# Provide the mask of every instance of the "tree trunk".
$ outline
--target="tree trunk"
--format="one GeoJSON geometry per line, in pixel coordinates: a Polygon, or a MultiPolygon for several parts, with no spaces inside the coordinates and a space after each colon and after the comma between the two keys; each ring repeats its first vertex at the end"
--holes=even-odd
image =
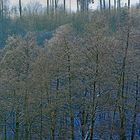
{"type": "MultiPolygon", "coordinates": [[[[86,111],[87,105],[85,101],[84,102],[84,107],[82,111],[81,112],[81,128],[82,140],[85,140],[86,134],[85,135],[85,130],[86,126],[88,113],[86,111]]],[[[86,86],[84,91],[85,93],[86,94],[84,95],[86,99],[87,91],[87,90],[86,86]]]]}
{"type": "Polygon", "coordinates": [[[103,0],[103,9],[106,9],[106,0],[103,0]]]}
{"type": "Polygon", "coordinates": [[[7,140],[7,118],[5,117],[7,117],[5,113],[4,124],[4,140],[7,140]]]}
{"type": "MultiPolygon", "coordinates": [[[[56,126],[57,112],[57,103],[55,106],[54,112],[53,110],[51,117],[52,119],[51,134],[51,139],[54,140],[55,140],[55,136],[56,126]]],[[[56,101],[58,97],[60,83],[59,78],[57,78],[56,83],[56,92],[57,90],[56,97],[56,101]]]]}
{"type": "Polygon", "coordinates": [[[110,135],[109,140],[113,140],[112,135],[113,137],[113,131],[115,118],[116,109],[115,107],[113,114],[112,123],[111,124],[110,135]]]}
{"type": "Polygon", "coordinates": [[[57,1],[58,0],[55,0],[55,12],[57,8],[57,3],[58,5],[57,1]]]}
{"type": "Polygon", "coordinates": [[[52,0],[52,4],[51,9],[52,7],[52,12],[54,15],[54,10],[55,9],[54,5],[55,7],[54,0],[52,0]]]}
{"type": "Polygon", "coordinates": [[[49,1],[50,0],[47,0],[47,12],[49,15],[49,9],[50,5],[48,4],[50,4],[49,1]]]}
{"type": "Polygon", "coordinates": [[[86,9],[84,8],[85,6],[84,2],[85,4],[84,0],[81,0],[80,3],[80,9],[82,12],[86,9]]]}
{"type": "Polygon", "coordinates": [[[128,0],[128,9],[130,9],[130,4],[131,6],[130,0],[128,0]]]}
{"type": "Polygon", "coordinates": [[[43,138],[43,105],[42,101],[43,99],[42,94],[44,93],[41,93],[40,104],[40,140],[44,139],[43,138]]]}
{"type": "Polygon", "coordinates": [[[16,113],[16,120],[15,129],[15,133],[14,140],[18,140],[19,138],[19,110],[17,108],[16,113]]]}
{"type": "Polygon", "coordinates": [[[51,130],[51,140],[55,140],[55,112],[54,110],[51,114],[52,119],[51,130]]]}
{"type": "Polygon", "coordinates": [[[121,0],[118,0],[117,5],[118,9],[122,8],[121,7],[121,0]]]}
{"type": "Polygon", "coordinates": [[[22,16],[22,5],[21,0],[19,0],[19,7],[20,19],[22,16]]]}
{"type": "Polygon", "coordinates": [[[77,0],[77,10],[79,13],[79,0],[77,0]]]}
{"type": "Polygon", "coordinates": [[[82,136],[82,140],[84,140],[85,136],[85,128],[84,130],[85,126],[85,110],[83,110],[81,116],[82,114],[81,119],[81,130],[82,136]]]}
{"type": "Polygon", "coordinates": [[[96,48],[96,52],[97,50],[96,55],[96,64],[95,75],[95,79],[93,84],[93,88],[92,103],[92,112],[91,116],[92,114],[91,121],[90,136],[90,140],[93,140],[93,137],[94,133],[93,135],[94,129],[95,119],[96,105],[96,92],[97,80],[98,74],[99,60],[98,48],[96,48]]]}
{"type": "MultiPolygon", "coordinates": [[[[25,119],[25,140],[28,140],[29,139],[29,131],[28,131],[29,130],[29,122],[28,122],[29,121],[29,115],[28,115],[28,96],[27,93],[25,94],[25,101],[24,101],[24,119],[25,119]]],[[[27,92],[27,91],[26,91],[27,92]]]]}
{"type": "Polygon", "coordinates": [[[100,0],[100,8],[101,12],[103,8],[102,5],[102,0],[100,0]]]}
{"type": "Polygon", "coordinates": [[[68,66],[69,80],[69,89],[70,103],[70,113],[71,127],[71,139],[74,140],[74,116],[72,110],[72,97],[71,93],[72,95],[71,88],[71,68],[70,64],[71,66],[70,61],[70,54],[68,54],[68,62],[69,66],[68,66]]]}
{"type": "Polygon", "coordinates": [[[116,9],[116,0],[114,0],[114,9],[116,9]]]}
{"type": "Polygon", "coordinates": [[[63,3],[64,13],[66,9],[66,0],[64,0],[63,3]]]}
{"type": "Polygon", "coordinates": [[[124,54],[122,69],[121,79],[122,79],[121,91],[121,95],[120,100],[121,101],[120,112],[121,125],[120,132],[120,140],[124,140],[125,138],[125,102],[124,104],[125,100],[124,92],[125,90],[125,75],[126,71],[125,73],[126,69],[126,66],[127,56],[129,44],[130,33],[129,24],[129,20],[128,18],[128,23],[127,27],[128,25],[127,31],[127,35],[126,46],[124,54]]]}
{"type": "Polygon", "coordinates": [[[134,140],[136,127],[136,123],[137,113],[138,101],[139,87],[139,77],[137,74],[136,88],[135,102],[134,112],[133,117],[133,121],[131,122],[133,122],[132,126],[131,139],[132,140],[134,140]]]}
{"type": "Polygon", "coordinates": [[[111,9],[111,0],[109,0],[109,12],[111,9]]]}
{"type": "Polygon", "coordinates": [[[68,76],[68,85],[69,99],[69,103],[70,111],[69,109],[70,113],[70,118],[71,124],[70,129],[71,135],[70,133],[71,140],[74,140],[74,114],[72,108],[72,90],[71,83],[72,85],[71,81],[72,83],[71,76],[71,54],[70,49],[65,39],[65,43],[67,50],[67,55],[68,69],[67,68],[68,76]]]}
{"type": "Polygon", "coordinates": [[[13,118],[15,119],[13,121],[15,125],[15,130],[14,133],[15,131],[14,136],[14,140],[18,140],[19,138],[19,106],[17,104],[16,98],[17,98],[15,89],[13,92],[14,96],[14,102],[13,103],[14,109],[13,113],[14,112],[13,118]]]}
{"type": "Polygon", "coordinates": [[[94,81],[94,87],[93,91],[92,104],[92,114],[90,115],[92,115],[91,119],[91,123],[90,134],[90,140],[93,140],[93,137],[94,133],[93,135],[94,130],[95,116],[95,110],[96,106],[95,101],[96,96],[95,98],[96,90],[96,81],[94,81]]]}

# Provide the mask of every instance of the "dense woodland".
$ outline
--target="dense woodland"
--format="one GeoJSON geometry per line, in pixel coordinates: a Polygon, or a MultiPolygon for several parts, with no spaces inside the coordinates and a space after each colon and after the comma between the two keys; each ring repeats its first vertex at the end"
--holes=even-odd
{"type": "Polygon", "coordinates": [[[46,8],[40,8],[39,4],[32,5],[31,7],[22,7],[22,0],[19,0],[19,5],[9,9],[7,0],[0,0],[0,92],[0,140],[140,140],[140,4],[131,7],[131,1],[129,0],[125,7],[121,7],[121,0],[115,0],[113,7],[110,0],[100,0],[100,9],[95,10],[89,9],[89,4],[95,2],[92,0],[77,0],[77,11],[73,12],[66,8],[66,0],[64,0],[62,5],[58,5],[58,0],[46,0],[46,8]]]}

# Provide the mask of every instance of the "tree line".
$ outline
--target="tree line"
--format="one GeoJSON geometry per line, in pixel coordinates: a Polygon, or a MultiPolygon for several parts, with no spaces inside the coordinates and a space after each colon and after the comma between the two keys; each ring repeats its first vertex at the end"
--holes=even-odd
{"type": "MultiPolygon", "coordinates": [[[[43,5],[43,6],[38,3],[31,3],[27,6],[23,6],[23,2],[22,0],[18,0],[18,4],[19,5],[10,7],[8,3],[11,2],[8,0],[0,0],[0,48],[4,47],[5,46],[5,42],[7,39],[9,35],[17,34],[24,35],[29,31],[35,31],[39,36],[41,31],[45,35],[37,38],[42,38],[42,41],[45,37],[50,38],[52,35],[52,31],[53,33],[58,26],[71,22],[75,13],[72,10],[71,3],[73,2],[64,0],[60,2],[60,0],[48,0],[46,1],[46,5],[43,5]],[[70,8],[67,8],[68,3],[70,8]]],[[[115,1],[117,0],[114,0],[114,3],[111,3],[111,0],[107,1],[108,0],[100,0],[99,3],[99,9],[100,11],[109,10],[115,9],[114,10],[122,8],[121,7],[121,0],[115,1]]],[[[91,9],[90,9],[89,5],[92,4],[94,5],[94,0],[76,0],[77,9],[77,13],[84,12],[90,12],[91,9]]],[[[130,7],[130,0],[128,0],[128,7],[130,7]]]]}

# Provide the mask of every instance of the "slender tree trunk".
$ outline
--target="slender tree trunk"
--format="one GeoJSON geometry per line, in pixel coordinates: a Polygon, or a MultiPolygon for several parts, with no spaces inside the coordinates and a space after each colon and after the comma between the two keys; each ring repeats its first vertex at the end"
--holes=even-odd
{"type": "Polygon", "coordinates": [[[58,5],[57,1],[58,0],[55,0],[55,12],[57,8],[57,3],[58,5]]]}
{"type": "Polygon", "coordinates": [[[109,0],[109,12],[111,9],[111,0],[109,0]]]}
{"type": "Polygon", "coordinates": [[[64,0],[63,3],[64,13],[66,9],[66,0],[64,0]]]}
{"type": "Polygon", "coordinates": [[[49,15],[49,11],[50,5],[49,0],[47,0],[47,12],[49,15]]]}
{"type": "Polygon", "coordinates": [[[16,120],[15,129],[15,133],[14,140],[18,140],[19,138],[19,109],[16,109],[16,120]]]}
{"type": "Polygon", "coordinates": [[[116,109],[115,107],[113,114],[112,123],[111,123],[110,136],[109,140],[113,140],[112,135],[113,137],[113,131],[115,118],[116,109]]]}
{"type": "Polygon", "coordinates": [[[102,12],[103,7],[102,3],[103,4],[102,2],[104,1],[100,0],[100,9],[102,12]]]}
{"type": "Polygon", "coordinates": [[[86,1],[82,0],[80,2],[80,11],[83,11],[81,12],[85,11],[85,2],[86,1]]]}
{"type": "Polygon", "coordinates": [[[52,8],[51,6],[52,10],[53,15],[54,14],[55,6],[54,8],[55,5],[54,0],[52,0],[52,8]]]}
{"type": "Polygon", "coordinates": [[[130,0],[128,0],[128,9],[130,9],[130,4],[131,6],[130,0]]]}
{"type": "Polygon", "coordinates": [[[19,7],[20,19],[22,16],[22,5],[21,0],[19,0],[19,7]]]}
{"type": "Polygon", "coordinates": [[[137,75],[136,88],[135,102],[134,112],[133,117],[133,119],[132,124],[133,122],[132,126],[131,139],[132,140],[134,140],[135,137],[136,125],[137,111],[138,105],[138,101],[139,87],[139,75],[137,75]]]}
{"type": "Polygon", "coordinates": [[[71,125],[71,139],[74,140],[74,115],[72,111],[71,112],[71,117],[70,115],[71,125]]]}
{"type": "MultiPolygon", "coordinates": [[[[86,108],[88,108],[86,103],[84,100],[84,107],[82,111],[81,112],[81,128],[82,140],[85,140],[86,135],[85,132],[86,125],[88,113],[86,112],[86,108]]],[[[84,94],[85,92],[84,96],[86,100],[87,91],[87,88],[85,87],[84,94]]]]}
{"type": "Polygon", "coordinates": [[[82,140],[84,140],[85,136],[85,128],[84,130],[85,126],[85,110],[83,110],[81,116],[82,114],[81,119],[81,130],[82,136],[82,140]]]}
{"type": "Polygon", "coordinates": [[[118,0],[117,3],[117,8],[120,9],[121,7],[121,0],[118,0]]]}
{"type": "Polygon", "coordinates": [[[95,79],[93,84],[93,88],[92,103],[92,113],[91,116],[92,114],[91,121],[90,136],[90,140],[93,140],[94,130],[95,119],[96,105],[96,92],[97,80],[98,74],[99,60],[98,48],[95,49],[97,49],[96,52],[97,50],[96,55],[96,66],[95,75],[95,79]]]}
{"type": "Polygon", "coordinates": [[[70,133],[71,140],[74,140],[74,114],[72,108],[73,104],[72,103],[72,90],[71,83],[72,85],[71,81],[72,83],[71,76],[72,76],[71,73],[71,54],[70,49],[65,39],[65,43],[67,51],[67,55],[68,69],[67,68],[68,76],[68,85],[69,99],[69,103],[70,111],[69,109],[70,113],[70,119],[71,123],[70,130],[71,130],[70,132],[71,134],[70,133]]]}
{"type": "Polygon", "coordinates": [[[14,117],[15,131],[14,136],[14,140],[18,140],[19,138],[19,123],[20,125],[19,118],[19,114],[20,110],[19,112],[19,106],[17,104],[16,98],[17,98],[15,89],[13,92],[14,96],[14,100],[13,104],[14,108],[14,114],[15,112],[14,117]]]}
{"type": "MultiPolygon", "coordinates": [[[[68,65],[69,80],[69,89],[70,103],[70,113],[71,127],[71,139],[74,140],[74,116],[72,110],[72,98],[71,85],[71,66],[70,62],[71,64],[70,60],[71,62],[70,58],[70,54],[68,54],[68,63],[69,67],[68,65]]],[[[69,52],[68,51],[68,53],[69,53],[69,52]]]]}
{"type": "Polygon", "coordinates": [[[32,140],[32,123],[30,123],[29,126],[29,140],[32,140]]]}
{"type": "Polygon", "coordinates": [[[106,0],[103,0],[103,9],[106,9],[106,0]]]}
{"type": "Polygon", "coordinates": [[[43,102],[42,101],[43,99],[42,94],[44,93],[41,93],[40,102],[40,140],[44,139],[43,138],[43,102]]]}
{"type": "Polygon", "coordinates": [[[65,131],[66,133],[66,126],[65,119],[65,115],[63,111],[62,113],[62,118],[60,122],[59,136],[58,140],[59,138],[59,140],[63,139],[67,139],[65,138],[66,134],[65,131]]]}
{"type": "MultiPolygon", "coordinates": [[[[52,121],[51,134],[52,135],[51,138],[53,140],[55,140],[56,124],[57,114],[57,105],[56,103],[56,108],[55,109],[52,113],[52,121]]],[[[57,93],[56,94],[56,99],[57,101],[59,91],[59,87],[60,83],[59,78],[57,78],[56,83],[56,89],[57,93]]]]}
{"type": "MultiPolygon", "coordinates": [[[[123,61],[123,67],[122,78],[121,76],[122,80],[122,85],[120,100],[121,102],[119,110],[120,112],[120,140],[125,140],[125,109],[124,100],[124,96],[125,82],[125,71],[126,59],[126,55],[125,55],[124,60],[123,59],[124,63],[123,61]]],[[[127,51],[127,50],[125,50],[125,54],[128,52],[127,51]]]]}
{"type": "Polygon", "coordinates": [[[51,117],[52,117],[52,121],[51,132],[51,140],[55,140],[55,125],[54,116],[55,118],[54,114],[55,112],[50,113],[52,114],[51,117]]]}
{"type": "Polygon", "coordinates": [[[7,118],[5,117],[7,117],[5,113],[4,124],[4,140],[7,140],[7,118]]]}
{"type": "Polygon", "coordinates": [[[85,4],[86,8],[86,11],[89,11],[89,4],[88,0],[87,0],[85,4]]]}
{"type": "Polygon", "coordinates": [[[93,132],[94,134],[94,130],[95,116],[95,110],[96,106],[95,102],[96,98],[95,100],[96,96],[95,98],[96,90],[96,81],[94,81],[94,87],[93,91],[92,104],[92,114],[90,115],[92,115],[91,119],[91,123],[90,134],[90,140],[93,140],[93,134],[94,136],[93,132]]]}
{"type": "Polygon", "coordinates": [[[120,82],[122,81],[119,80],[118,93],[116,99],[117,97],[116,103],[115,101],[115,106],[113,112],[113,118],[112,119],[110,133],[109,140],[113,140],[113,132],[115,120],[115,116],[118,109],[118,105],[119,107],[118,103],[120,99],[119,97],[120,95],[120,82]]]}
{"type": "Polygon", "coordinates": [[[79,13],[79,0],[77,0],[77,10],[79,13]]]}
{"type": "Polygon", "coordinates": [[[128,50],[129,44],[130,33],[129,24],[129,18],[128,20],[128,24],[127,35],[126,46],[124,54],[123,62],[122,69],[122,73],[121,77],[122,81],[121,90],[121,98],[120,96],[121,100],[120,113],[121,121],[120,136],[120,140],[125,140],[125,102],[124,104],[125,100],[124,92],[125,90],[125,75],[126,71],[125,73],[126,67],[126,63],[128,50]]]}
{"type": "Polygon", "coordinates": [[[28,140],[29,138],[29,130],[28,132],[29,128],[29,121],[28,108],[28,99],[27,90],[25,96],[25,97],[24,101],[25,99],[24,104],[24,113],[25,117],[24,115],[25,123],[25,140],[28,140]]]}
{"type": "Polygon", "coordinates": [[[116,9],[116,3],[117,5],[116,1],[117,0],[114,0],[114,9],[116,9]]]}

